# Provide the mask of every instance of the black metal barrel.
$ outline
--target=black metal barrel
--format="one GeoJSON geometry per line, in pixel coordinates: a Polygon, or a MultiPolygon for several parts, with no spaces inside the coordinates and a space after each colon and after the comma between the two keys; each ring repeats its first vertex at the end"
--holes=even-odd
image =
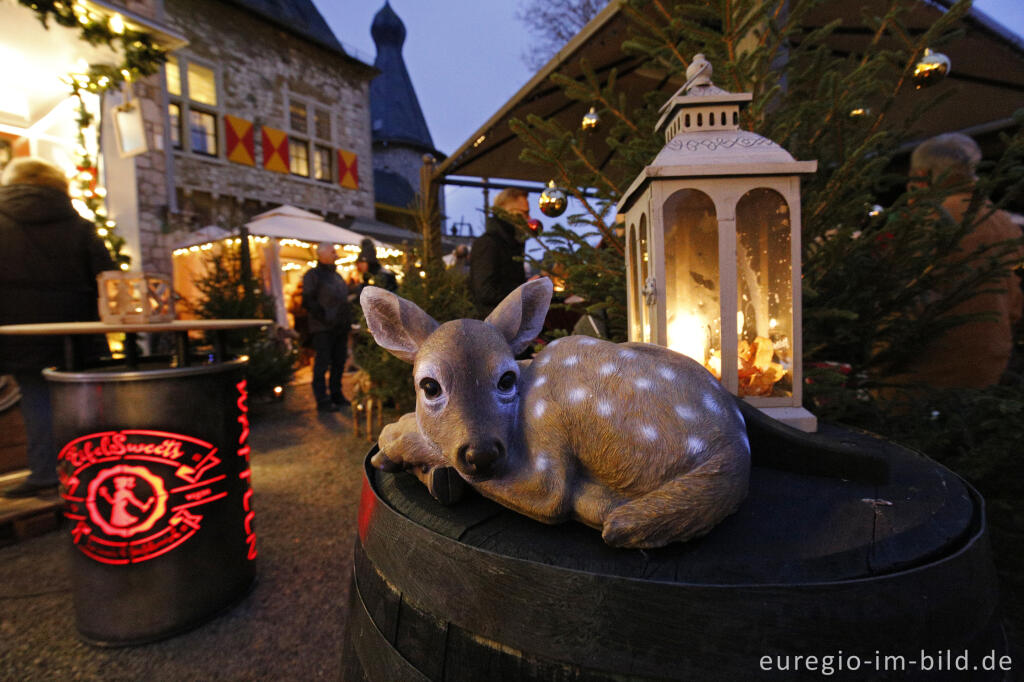
{"type": "Polygon", "coordinates": [[[234,604],[248,592],[254,580],[256,551],[251,498],[248,435],[248,410],[244,360],[177,368],[163,359],[144,359],[136,370],[109,366],[78,372],[46,370],[53,405],[55,441],[62,447],[58,466],[72,546],[71,576],[77,629],[84,640],[97,645],[114,646],[150,642],[190,629],[234,604]]]}
{"type": "Polygon", "coordinates": [[[788,679],[940,679],[967,664],[970,679],[1005,679],[1005,644],[997,613],[996,579],[987,539],[983,501],[967,483],[926,457],[866,434],[825,426],[818,436],[753,425],[750,429],[754,458],[750,494],[739,510],[701,539],[656,550],[623,550],[606,547],[598,532],[575,523],[552,526],[541,525],[476,495],[449,508],[435,502],[415,477],[377,472],[366,462],[344,658],[345,680],[588,680],[655,679],[688,680],[788,679]]]}

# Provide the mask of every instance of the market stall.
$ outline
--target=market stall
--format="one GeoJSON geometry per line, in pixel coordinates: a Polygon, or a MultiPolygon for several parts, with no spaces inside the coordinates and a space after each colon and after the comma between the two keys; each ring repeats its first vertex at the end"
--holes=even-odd
{"type": "MultiPolygon", "coordinates": [[[[353,276],[361,242],[368,237],[326,221],[320,216],[292,206],[284,205],[258,215],[245,225],[248,232],[253,271],[261,281],[263,290],[275,298],[275,320],[279,326],[289,326],[287,303],[301,281],[303,273],[316,263],[313,248],[320,243],[333,243],[339,252],[338,264],[340,274],[347,280],[353,276]]],[[[241,237],[216,226],[210,226],[191,234],[173,251],[173,282],[175,291],[187,302],[195,302],[200,296],[195,282],[202,278],[207,269],[208,256],[215,248],[241,244],[241,237]]],[[[378,260],[402,256],[402,251],[374,239],[378,260]]]]}

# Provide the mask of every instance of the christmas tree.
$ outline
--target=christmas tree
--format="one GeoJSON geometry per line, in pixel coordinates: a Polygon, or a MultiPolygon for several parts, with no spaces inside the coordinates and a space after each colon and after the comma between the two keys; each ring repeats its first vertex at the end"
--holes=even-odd
{"type": "MultiPolygon", "coordinates": [[[[201,294],[194,311],[202,319],[269,319],[274,317],[274,302],[271,296],[261,291],[258,279],[244,269],[241,247],[230,243],[212,251],[205,261],[206,273],[194,283],[201,294]]],[[[248,364],[246,369],[249,391],[254,396],[266,397],[272,395],[274,387],[287,386],[293,375],[298,351],[279,336],[275,327],[264,329],[235,330],[225,333],[225,343],[229,354],[248,356],[248,364]]]]}

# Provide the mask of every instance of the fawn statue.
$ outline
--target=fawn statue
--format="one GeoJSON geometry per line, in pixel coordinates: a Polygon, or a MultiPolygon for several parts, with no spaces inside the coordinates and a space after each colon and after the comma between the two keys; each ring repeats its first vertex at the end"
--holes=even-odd
{"type": "Polygon", "coordinates": [[[747,493],[751,454],[744,422],[734,399],[709,372],[694,360],[663,347],[641,343],[617,344],[585,336],[571,336],[549,343],[531,362],[514,360],[539,334],[553,293],[550,279],[528,281],[508,295],[485,320],[462,319],[439,324],[416,305],[380,288],[365,287],[360,298],[369,329],[377,343],[400,359],[412,363],[417,397],[416,411],[383,428],[372,464],[385,471],[410,470],[438,496],[436,473],[453,470],[482,495],[540,522],[559,523],[573,518],[600,531],[610,546],[648,548],[699,537],[736,510],[747,493]]]}

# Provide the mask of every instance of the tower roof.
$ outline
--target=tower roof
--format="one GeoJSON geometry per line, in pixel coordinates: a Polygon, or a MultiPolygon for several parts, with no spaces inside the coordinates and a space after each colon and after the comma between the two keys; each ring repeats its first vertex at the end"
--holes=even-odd
{"type": "Polygon", "coordinates": [[[370,96],[372,135],[374,142],[406,144],[423,151],[434,152],[434,145],[402,55],[402,48],[406,35],[404,24],[386,1],[374,18],[370,31],[378,50],[374,66],[382,72],[370,83],[370,96]]]}

